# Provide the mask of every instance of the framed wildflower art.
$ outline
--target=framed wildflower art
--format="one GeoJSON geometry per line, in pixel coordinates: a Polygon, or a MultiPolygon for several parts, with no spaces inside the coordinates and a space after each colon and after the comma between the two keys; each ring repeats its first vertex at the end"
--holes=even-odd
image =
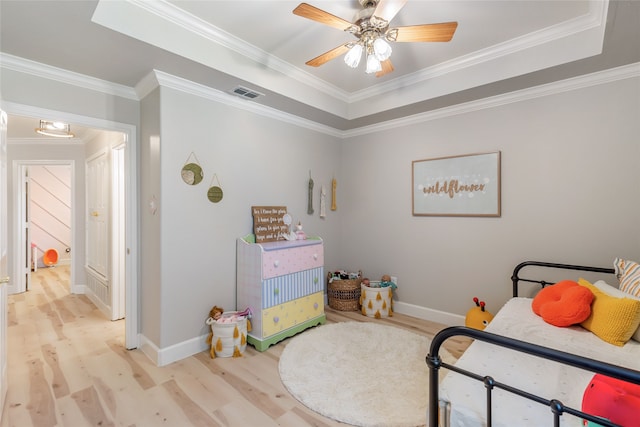
{"type": "Polygon", "coordinates": [[[500,170],[501,152],[497,152],[474,154],[419,160],[412,162],[412,212],[414,216],[476,216],[497,217],[501,216],[501,177],[500,170]]]}

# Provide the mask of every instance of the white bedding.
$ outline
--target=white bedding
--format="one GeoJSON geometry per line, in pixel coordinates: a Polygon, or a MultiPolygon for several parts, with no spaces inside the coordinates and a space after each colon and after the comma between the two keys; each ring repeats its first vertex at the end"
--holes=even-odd
{"type": "MultiPolygon", "coordinates": [[[[589,372],[475,340],[455,365],[483,376],[490,375],[496,380],[548,399],[559,399],[564,405],[580,410],[584,390],[594,374],[589,372]]],[[[640,342],[631,340],[621,347],[606,343],[590,332],[578,326],[559,328],[548,324],[531,311],[531,298],[513,298],[507,302],[487,327],[486,331],[629,368],[640,371],[640,342]]],[[[486,390],[482,383],[450,371],[440,385],[440,398],[451,403],[450,425],[456,427],[486,426],[486,390]]],[[[530,426],[540,426],[553,425],[553,415],[550,408],[503,391],[493,389],[493,425],[497,427],[530,426]]],[[[579,418],[564,414],[561,418],[561,426],[582,426],[579,418]]]]}

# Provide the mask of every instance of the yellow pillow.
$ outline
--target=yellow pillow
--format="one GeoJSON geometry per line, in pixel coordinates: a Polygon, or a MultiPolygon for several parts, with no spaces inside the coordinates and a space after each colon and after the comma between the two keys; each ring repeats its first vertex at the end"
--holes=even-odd
{"type": "Polygon", "coordinates": [[[640,324],[640,300],[636,300],[628,298],[618,298],[610,296],[603,292],[586,280],[581,278],[577,283],[588,288],[594,294],[594,298],[591,308],[591,315],[580,325],[605,341],[618,346],[622,346],[629,340],[640,324]]]}

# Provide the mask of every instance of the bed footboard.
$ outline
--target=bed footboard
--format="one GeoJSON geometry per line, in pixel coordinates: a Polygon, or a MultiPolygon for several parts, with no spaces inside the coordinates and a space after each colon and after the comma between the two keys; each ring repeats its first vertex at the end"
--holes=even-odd
{"type": "Polygon", "coordinates": [[[457,326],[444,329],[435,336],[431,344],[429,353],[426,360],[430,372],[429,385],[429,406],[428,423],[429,427],[438,427],[439,411],[439,368],[445,368],[484,383],[486,390],[486,426],[492,426],[492,390],[498,388],[538,403],[547,406],[554,415],[554,425],[559,427],[561,415],[568,414],[609,427],[617,427],[617,425],[605,420],[564,405],[557,399],[548,400],[524,391],[496,381],[490,377],[467,371],[441,361],[439,350],[444,341],[453,336],[464,336],[506,348],[526,353],[538,357],[543,358],[622,380],[631,383],[640,385],[640,371],[623,368],[618,366],[514,339],[471,328],[457,326]]]}

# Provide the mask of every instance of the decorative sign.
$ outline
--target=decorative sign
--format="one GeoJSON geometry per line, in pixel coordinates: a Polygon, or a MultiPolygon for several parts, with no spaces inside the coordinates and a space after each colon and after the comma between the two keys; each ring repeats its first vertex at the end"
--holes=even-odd
{"type": "Polygon", "coordinates": [[[285,216],[287,213],[287,208],[284,206],[251,206],[254,226],[254,232],[257,243],[261,243],[279,240],[284,240],[284,236],[290,232],[289,227],[285,222],[285,216]]]}
{"type": "Polygon", "coordinates": [[[181,171],[181,176],[184,182],[189,185],[195,185],[199,184],[202,180],[204,176],[202,168],[199,164],[195,153],[191,152],[188,158],[186,163],[183,167],[181,171]],[[192,162],[188,162],[193,158],[194,159],[192,162]]]}
{"type": "Polygon", "coordinates": [[[223,197],[223,191],[221,187],[217,186],[211,186],[208,191],[207,194],[208,199],[213,203],[217,203],[221,201],[223,197]]]}
{"type": "Polygon", "coordinates": [[[501,213],[501,197],[500,151],[490,153],[476,154],[421,160],[412,162],[412,207],[414,216],[480,216],[499,217],[501,213]]]}
{"type": "Polygon", "coordinates": [[[220,185],[220,183],[217,177],[217,174],[214,174],[212,180],[210,187],[208,190],[207,195],[208,199],[213,203],[217,203],[221,201],[223,197],[223,191],[220,185]],[[212,185],[215,180],[218,185],[212,185]]]}
{"type": "Polygon", "coordinates": [[[181,171],[181,176],[184,182],[189,185],[196,185],[202,181],[203,177],[203,170],[198,164],[194,163],[189,163],[184,165],[181,171]]]}

